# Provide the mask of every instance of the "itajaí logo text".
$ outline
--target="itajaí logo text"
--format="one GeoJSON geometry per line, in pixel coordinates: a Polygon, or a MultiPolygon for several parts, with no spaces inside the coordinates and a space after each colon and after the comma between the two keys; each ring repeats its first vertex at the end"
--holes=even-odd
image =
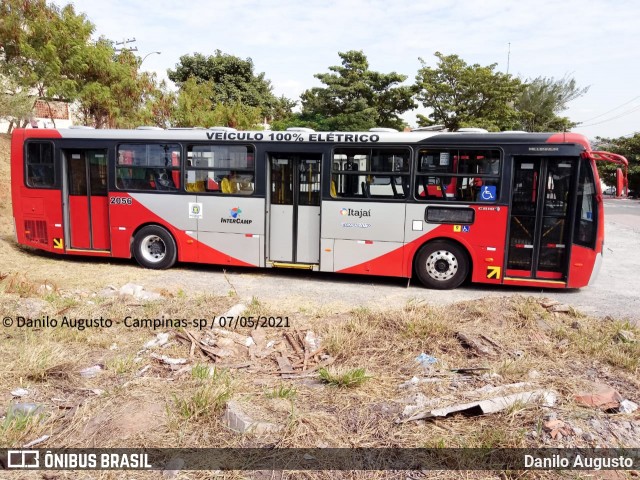
{"type": "Polygon", "coordinates": [[[360,209],[342,208],[339,213],[343,216],[356,217],[360,218],[367,217],[371,217],[371,211],[370,209],[364,210],[365,209],[360,209]]]}
{"type": "Polygon", "coordinates": [[[229,214],[231,218],[227,218],[221,217],[221,223],[243,224],[247,225],[252,223],[252,219],[246,219],[240,218],[242,211],[239,207],[235,207],[229,210],[229,214]]]}

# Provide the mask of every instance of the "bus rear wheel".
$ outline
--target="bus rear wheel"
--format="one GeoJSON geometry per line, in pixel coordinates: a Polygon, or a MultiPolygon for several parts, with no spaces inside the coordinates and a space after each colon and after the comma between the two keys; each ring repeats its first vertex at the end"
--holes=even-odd
{"type": "Polygon", "coordinates": [[[421,282],[427,287],[437,289],[452,289],[457,287],[466,279],[469,269],[469,262],[466,252],[459,246],[451,242],[441,240],[437,240],[429,243],[423,246],[418,253],[416,259],[416,273],[421,282]]]}
{"type": "Polygon", "coordinates": [[[175,264],[177,256],[177,249],[175,241],[170,233],[162,227],[158,226],[146,226],[139,230],[134,237],[133,246],[133,254],[136,260],[141,266],[152,269],[165,269],[169,268],[175,264]]]}

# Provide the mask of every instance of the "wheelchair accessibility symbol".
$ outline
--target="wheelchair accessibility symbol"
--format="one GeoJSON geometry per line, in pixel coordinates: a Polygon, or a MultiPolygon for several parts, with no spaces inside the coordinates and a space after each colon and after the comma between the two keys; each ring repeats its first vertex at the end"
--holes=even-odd
{"type": "Polygon", "coordinates": [[[496,199],[496,186],[483,186],[479,195],[478,201],[495,201],[496,199]]]}

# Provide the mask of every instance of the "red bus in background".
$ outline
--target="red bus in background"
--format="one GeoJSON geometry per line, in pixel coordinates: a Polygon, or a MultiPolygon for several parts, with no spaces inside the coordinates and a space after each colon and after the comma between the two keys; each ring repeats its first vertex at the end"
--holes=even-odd
{"type": "Polygon", "coordinates": [[[12,138],[12,196],[17,243],[59,254],[127,258],[133,257],[147,268],[169,268],[177,261],[254,267],[307,269],[321,271],[419,278],[429,288],[455,288],[467,279],[481,283],[577,289],[588,284],[595,274],[602,256],[604,225],[602,196],[595,159],[623,161],[623,157],[591,150],[586,138],[577,134],[394,132],[315,132],[308,130],[238,132],[231,129],[192,129],[168,130],[16,129],[12,138]]]}

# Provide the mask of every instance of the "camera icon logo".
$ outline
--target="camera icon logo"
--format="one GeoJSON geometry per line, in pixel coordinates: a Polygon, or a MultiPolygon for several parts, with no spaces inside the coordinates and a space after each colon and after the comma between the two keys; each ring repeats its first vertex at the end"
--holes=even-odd
{"type": "Polygon", "coordinates": [[[8,450],[8,468],[32,469],[36,469],[40,467],[39,456],[40,452],[36,450],[8,450]]]}

